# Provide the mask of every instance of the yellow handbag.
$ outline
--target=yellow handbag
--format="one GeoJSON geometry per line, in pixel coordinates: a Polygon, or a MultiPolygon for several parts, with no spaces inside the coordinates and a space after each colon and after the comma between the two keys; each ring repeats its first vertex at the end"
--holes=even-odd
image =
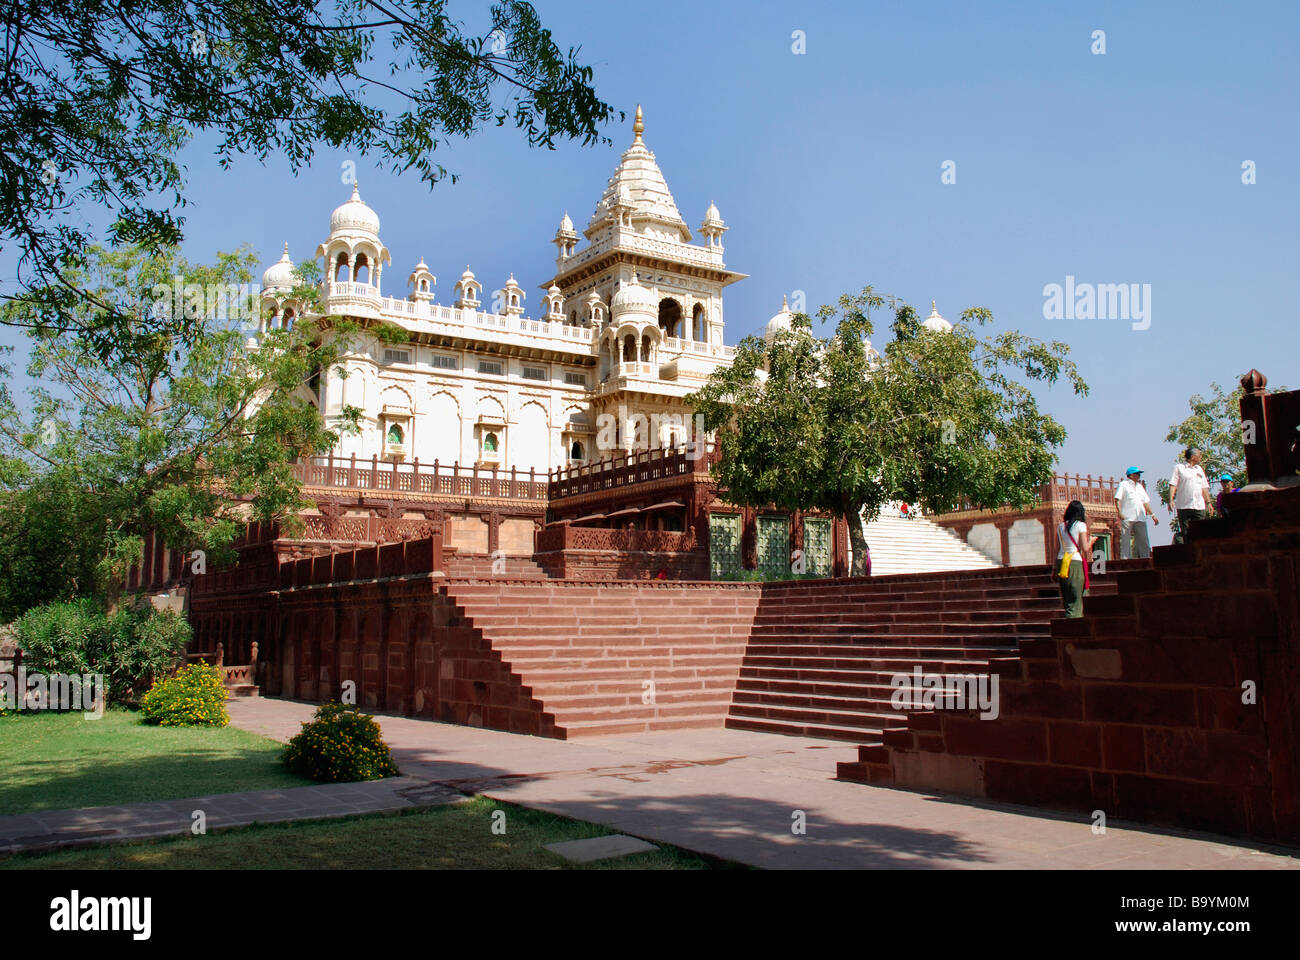
{"type": "Polygon", "coordinates": [[[1061,580],[1068,580],[1072,556],[1068,553],[1061,556],[1056,573],[1056,577],[1061,580]]]}

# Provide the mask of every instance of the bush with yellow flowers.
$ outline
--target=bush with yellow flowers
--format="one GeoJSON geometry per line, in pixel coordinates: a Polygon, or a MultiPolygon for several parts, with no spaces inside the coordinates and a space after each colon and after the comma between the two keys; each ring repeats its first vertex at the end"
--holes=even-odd
{"type": "Polygon", "coordinates": [[[198,725],[227,726],[230,720],[225,706],[227,695],[220,670],[215,666],[200,662],[185,667],[173,677],[157,681],[142,698],[141,707],[144,722],[166,726],[198,725]]]}
{"type": "Polygon", "coordinates": [[[291,771],[318,782],[351,782],[380,779],[399,775],[399,770],[381,736],[381,729],[371,716],[337,702],[328,702],[319,707],[312,721],[303,723],[301,732],[290,740],[281,757],[291,771]]]}

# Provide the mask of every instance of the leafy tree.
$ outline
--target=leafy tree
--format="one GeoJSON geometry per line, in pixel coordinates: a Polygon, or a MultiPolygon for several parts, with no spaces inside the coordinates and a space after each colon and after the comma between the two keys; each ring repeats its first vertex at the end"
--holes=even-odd
{"type": "MultiPolygon", "coordinates": [[[[0,63],[0,241],[17,248],[20,286],[40,290],[56,320],[75,329],[104,358],[137,317],[117,312],[109,300],[87,315],[77,309],[86,296],[75,281],[86,270],[85,250],[95,238],[85,220],[94,210],[109,216],[111,244],[139,245],[154,253],[180,244],[186,198],[178,151],[198,131],[216,135],[216,156],[224,168],[236,154],[281,155],[296,172],[323,146],[374,158],[395,170],[413,169],[431,186],[447,173],[431,156],[447,140],[469,136],[490,122],[511,123],[534,145],[552,148],[558,138],[597,143],[599,126],[616,114],[592,89],[592,69],[579,63],[577,48],[561,51],[528,2],[494,2],[481,32],[472,32],[447,12],[445,0],[259,0],[130,0],[16,0],[3,10],[4,48],[0,63]]],[[[9,313],[5,322],[22,323],[22,314],[9,313]]]]}
{"type": "MultiPolygon", "coordinates": [[[[130,344],[101,356],[95,339],[45,324],[41,297],[8,303],[1,310],[30,329],[31,348],[28,373],[37,382],[22,410],[5,381],[0,381],[0,448],[25,479],[15,496],[23,504],[47,486],[67,500],[67,518],[85,527],[75,543],[91,551],[99,587],[110,590],[141,551],[143,534],[154,529],[171,549],[205,549],[209,563],[221,564],[234,556],[230,545],[247,518],[293,524],[304,502],[290,464],[333,447],[340,432],[355,430],[359,411],[348,407],[329,429],[318,411],[312,385],[319,370],[331,368],[360,332],[356,325],[328,317],[282,329],[270,329],[250,344],[248,328],[257,326],[248,280],[256,258],[247,250],[219,255],[214,265],[191,264],[172,247],[154,255],[133,247],[86,251],[87,269],[71,278],[90,292],[76,315],[78,328],[94,329],[101,306],[132,319],[123,342],[130,344]]],[[[316,304],[318,268],[311,261],[298,268],[299,286],[288,294],[310,311],[316,304]]],[[[48,514],[26,517],[18,539],[58,541],[39,531],[48,514]]]]}
{"type": "Polygon", "coordinates": [[[916,322],[916,311],[867,287],[860,294],[841,296],[837,307],[822,306],[816,315],[823,324],[835,321],[835,334],[823,339],[813,335],[811,317],[796,313],[791,329],[768,341],[750,336],[738,344],[733,364],[714,373],[706,386],[688,398],[711,431],[716,429],[723,454],[717,477],[729,500],[746,505],[825,510],[849,519],[856,575],[864,572],[865,544],[859,518],[871,520],[888,501],[906,501],[937,511],[951,510],[964,498],[983,504],[1029,505],[1052,471],[1055,448],[1065,440],[1064,427],[1038,409],[1034,395],[1018,376],[1051,384],[1064,376],[1078,395],[1088,391],[1063,343],[1038,341],[1013,331],[981,339],[969,327],[993,319],[986,308],[969,308],[949,334],[929,331],[916,322]],[[872,311],[895,307],[894,338],[880,355],[869,349],[872,311]]]}
{"type": "Polygon", "coordinates": [[[91,501],[64,470],[51,470],[40,475],[29,475],[25,486],[0,485],[0,585],[0,623],[8,622],[30,608],[51,602],[68,600],[95,590],[95,564],[103,552],[103,539],[91,501]]]}

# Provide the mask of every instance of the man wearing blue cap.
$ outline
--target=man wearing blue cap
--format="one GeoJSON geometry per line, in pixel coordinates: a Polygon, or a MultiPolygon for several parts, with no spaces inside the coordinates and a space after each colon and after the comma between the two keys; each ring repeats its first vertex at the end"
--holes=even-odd
{"type": "Polygon", "coordinates": [[[1227,516],[1224,504],[1224,495],[1236,491],[1233,485],[1234,480],[1231,474],[1227,473],[1223,473],[1219,478],[1221,485],[1220,490],[1216,497],[1215,501],[1217,510],[1220,516],[1227,516]]]}
{"type": "Polygon", "coordinates": [[[1127,468],[1125,479],[1117,485],[1115,498],[1121,520],[1120,541],[1120,559],[1149,558],[1151,553],[1146,521],[1148,515],[1156,525],[1158,521],[1151,509],[1149,496],[1141,481],[1142,470],[1135,466],[1127,468]]]}

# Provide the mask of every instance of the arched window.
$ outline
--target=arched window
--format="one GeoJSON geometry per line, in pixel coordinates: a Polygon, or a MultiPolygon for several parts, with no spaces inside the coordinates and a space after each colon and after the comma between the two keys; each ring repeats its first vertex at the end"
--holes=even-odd
{"type": "Polygon", "coordinates": [[[370,284],[370,266],[367,258],[365,254],[359,254],[356,259],[354,278],[357,283],[370,284]]]}
{"type": "Polygon", "coordinates": [[[403,431],[399,424],[394,423],[389,426],[387,433],[387,442],[391,445],[395,445],[400,446],[403,442],[403,431]]]}
{"type": "Polygon", "coordinates": [[[494,453],[498,452],[499,444],[496,433],[490,432],[486,434],[484,441],[484,450],[489,453],[494,453]]]}
{"type": "Polygon", "coordinates": [[[634,335],[629,333],[624,337],[623,362],[636,362],[637,354],[636,340],[634,335]]]}
{"type": "Polygon", "coordinates": [[[570,460],[585,460],[583,445],[579,441],[574,441],[571,447],[570,454],[570,460]]]}
{"type": "Polygon", "coordinates": [[[569,324],[572,326],[577,326],[577,314],[576,310],[570,312],[569,319],[569,324]]]}
{"type": "Polygon", "coordinates": [[[648,363],[651,359],[651,350],[652,348],[651,339],[648,334],[642,335],[641,348],[641,361],[648,363]]]}
{"type": "Polygon", "coordinates": [[[283,329],[289,330],[293,328],[295,317],[294,310],[290,308],[285,310],[282,320],[282,325],[283,329]]]}
{"type": "Polygon", "coordinates": [[[663,331],[664,335],[668,337],[680,337],[682,333],[682,321],[683,317],[681,304],[677,300],[670,298],[665,298],[660,301],[658,311],[658,324],[663,331]]]}
{"type": "Polygon", "coordinates": [[[708,331],[707,317],[703,304],[696,304],[694,309],[692,318],[693,336],[696,341],[705,343],[709,342],[708,331]]]}
{"type": "Polygon", "coordinates": [[[336,262],[334,278],[336,282],[347,282],[350,278],[350,272],[347,252],[339,252],[336,262]]]}

